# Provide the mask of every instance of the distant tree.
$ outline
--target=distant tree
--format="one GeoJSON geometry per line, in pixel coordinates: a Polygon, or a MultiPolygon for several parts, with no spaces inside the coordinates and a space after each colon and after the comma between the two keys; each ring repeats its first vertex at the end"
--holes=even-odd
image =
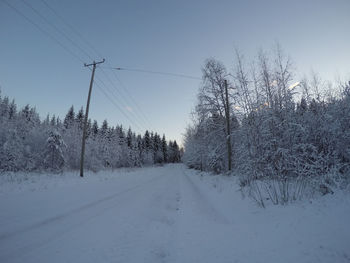
{"type": "Polygon", "coordinates": [[[54,114],[51,118],[50,123],[51,126],[54,127],[57,125],[56,120],[56,118],[54,114]]]}
{"type": "Polygon", "coordinates": [[[120,146],[121,146],[125,145],[125,132],[122,126],[117,126],[116,129],[116,131],[118,135],[118,141],[120,146]]]}
{"type": "Polygon", "coordinates": [[[181,156],[179,147],[176,141],[176,140],[172,141],[169,141],[169,162],[176,163],[180,162],[181,160],[181,156]]]}
{"type": "Polygon", "coordinates": [[[92,131],[92,134],[95,138],[97,136],[99,129],[98,124],[96,120],[95,119],[92,125],[92,129],[91,127],[92,131]]]}
{"type": "Polygon", "coordinates": [[[147,129],[146,131],[143,138],[143,149],[144,149],[142,153],[142,163],[143,163],[147,165],[154,164],[154,156],[152,150],[153,147],[152,142],[153,136],[151,137],[150,133],[147,129]]]}
{"type": "Polygon", "coordinates": [[[50,116],[48,113],[45,119],[42,123],[43,124],[46,126],[48,126],[50,123],[50,116]]]}
{"type": "Polygon", "coordinates": [[[1,104],[0,102],[0,117],[4,118],[8,118],[9,108],[9,99],[6,95],[2,100],[2,101],[0,100],[1,104]]]}
{"type": "Polygon", "coordinates": [[[148,130],[145,131],[147,132],[145,132],[143,140],[144,140],[144,147],[146,151],[149,151],[151,148],[151,140],[150,135],[148,130]]]}
{"type": "Polygon", "coordinates": [[[166,164],[168,161],[168,147],[166,139],[164,133],[162,139],[161,144],[161,148],[163,156],[163,160],[166,164]]]}
{"type": "Polygon", "coordinates": [[[79,129],[82,130],[83,130],[84,120],[84,115],[83,108],[81,108],[77,114],[75,120],[77,122],[78,126],[79,129]]]}
{"type": "Polygon", "coordinates": [[[57,121],[57,132],[62,131],[61,136],[62,134],[63,140],[67,146],[65,153],[66,160],[65,165],[67,168],[74,169],[79,169],[80,165],[80,159],[82,136],[82,132],[79,128],[76,120],[76,116],[73,105],[71,106],[67,113],[63,122],[63,127],[58,118],[57,121]]]}
{"type": "Polygon", "coordinates": [[[68,112],[65,117],[65,118],[63,122],[65,130],[66,129],[70,129],[73,124],[75,119],[75,115],[74,108],[75,107],[71,106],[68,112]]]}
{"type": "Polygon", "coordinates": [[[153,137],[153,159],[155,163],[163,163],[164,161],[164,157],[162,149],[162,144],[160,136],[156,133],[155,133],[153,137]]]}
{"type": "Polygon", "coordinates": [[[108,132],[108,128],[109,129],[107,120],[104,120],[100,129],[100,133],[102,137],[103,136],[106,137],[108,132]]]}
{"type": "Polygon", "coordinates": [[[19,171],[24,169],[24,162],[25,162],[23,154],[24,152],[24,147],[22,139],[17,134],[16,130],[12,129],[10,129],[7,134],[6,139],[0,150],[0,170],[7,171],[12,171],[14,172],[19,171]]]}
{"type": "Polygon", "coordinates": [[[64,150],[66,146],[63,140],[61,135],[56,131],[52,131],[49,135],[48,140],[47,138],[44,154],[44,158],[43,160],[44,164],[44,168],[53,171],[61,171],[64,166],[65,162],[64,155],[64,150]]]}
{"type": "Polygon", "coordinates": [[[133,134],[131,130],[131,128],[129,128],[127,134],[127,139],[126,137],[127,142],[127,146],[131,149],[133,144],[133,134]]]}
{"type": "Polygon", "coordinates": [[[8,117],[10,120],[15,118],[17,111],[17,106],[14,100],[12,100],[11,104],[9,106],[9,110],[8,117]]]}
{"type": "MultiPolygon", "coordinates": [[[[45,119],[41,121],[38,114],[34,108],[27,105],[18,111],[14,99],[10,104],[8,97],[0,95],[0,171],[34,171],[42,169],[54,171],[59,171],[63,169],[79,169],[84,115],[82,107],[76,115],[71,105],[62,123],[59,117],[47,115],[45,119]]],[[[121,125],[113,127],[105,120],[99,128],[97,121],[92,122],[88,118],[86,145],[85,168],[95,171],[105,168],[131,167],[154,164],[155,160],[159,163],[164,162],[163,143],[159,134],[147,131],[144,137],[137,135],[129,128],[126,133],[121,125]]]]}

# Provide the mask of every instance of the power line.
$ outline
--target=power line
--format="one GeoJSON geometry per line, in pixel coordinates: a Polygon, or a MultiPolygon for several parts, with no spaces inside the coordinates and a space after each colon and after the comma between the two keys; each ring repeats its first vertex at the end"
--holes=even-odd
{"type": "Polygon", "coordinates": [[[115,77],[116,78],[120,85],[129,96],[132,101],[135,101],[134,103],[138,109],[138,111],[142,114],[144,119],[149,123],[150,123],[150,122],[147,117],[144,113],[144,111],[142,110],[131,95],[132,94],[129,94],[126,87],[119,77],[118,76],[114,70],[111,71],[114,73],[115,77]]]}
{"type": "MultiPolygon", "coordinates": [[[[143,128],[143,129],[129,117],[119,105],[112,99],[110,95],[112,94],[112,97],[116,98],[107,85],[106,85],[97,75],[94,81],[95,84],[101,91],[106,97],[116,108],[119,112],[123,114],[126,119],[135,126],[141,131],[144,129],[145,130],[147,130],[143,128]],[[98,80],[99,82],[99,83],[97,82],[98,80]],[[103,85],[104,87],[104,88],[102,87],[103,85]],[[107,93],[109,92],[110,94],[107,93]]],[[[91,72],[93,70],[89,68],[91,72]]]]}
{"type": "MultiPolygon", "coordinates": [[[[108,74],[103,71],[102,72],[106,78],[114,89],[113,90],[111,93],[114,95],[113,91],[117,92],[122,96],[125,101],[126,99],[126,98],[118,89],[111,79],[108,75],[108,74]]],[[[131,112],[135,117],[139,118],[140,121],[145,122],[143,123],[147,125],[145,126],[149,126],[149,124],[137,113],[133,111],[128,111],[131,112]]],[[[120,98],[116,96],[115,98],[119,101],[120,104],[123,104],[120,99],[120,98]]],[[[125,104],[124,102],[124,106],[126,106],[125,104]]]]}
{"type": "MultiPolygon", "coordinates": [[[[140,130],[140,131],[145,130],[147,130],[143,127],[142,127],[131,119],[125,112],[111,97],[114,97],[115,100],[119,101],[119,100],[111,90],[105,83],[104,81],[97,76],[96,75],[96,79],[94,82],[99,88],[110,102],[116,107],[119,112],[123,114],[126,119],[140,130]],[[100,82],[98,84],[96,81],[96,80],[100,82]],[[108,96],[107,92],[108,90],[109,94],[108,96]],[[104,87],[104,88],[101,86],[102,84],[104,87]]],[[[89,69],[91,70],[90,67],[89,69]]]]}
{"type": "MultiPolygon", "coordinates": [[[[53,13],[68,27],[86,44],[100,57],[102,58],[103,57],[91,43],[77,30],[62,17],[57,11],[44,0],[39,0],[53,13]]],[[[201,78],[184,74],[173,73],[167,72],[163,72],[147,70],[136,69],[124,68],[114,68],[107,62],[111,69],[125,70],[130,71],[134,71],[148,73],[157,74],[168,75],[176,77],[180,77],[201,80],[201,78]]],[[[25,0],[20,0],[23,1],[25,0]]]]}
{"type": "Polygon", "coordinates": [[[93,59],[89,54],[89,53],[84,50],[77,44],[68,36],[54,24],[52,23],[36,9],[28,2],[24,0],[20,0],[35,13],[43,20],[48,24],[55,30],[59,33],[67,40],[78,49],[91,60],[93,60],[93,59]]]}
{"type": "MultiPolygon", "coordinates": [[[[109,86],[106,85],[104,81],[97,76],[96,75],[94,82],[95,84],[101,91],[106,97],[116,108],[130,123],[137,127],[140,131],[145,130],[147,130],[143,127],[140,127],[140,125],[133,121],[118,104],[118,103],[115,102],[115,100],[119,101],[118,97],[113,93],[109,87],[109,86]]],[[[93,70],[89,68],[91,71],[93,70]]]]}
{"type": "MultiPolygon", "coordinates": [[[[144,127],[142,128],[128,116],[122,108],[114,101],[115,99],[119,101],[118,97],[116,97],[109,87],[109,86],[106,85],[104,81],[97,76],[95,76],[94,84],[95,82],[95,84],[103,94],[116,108],[132,125],[141,131],[143,130],[147,130],[144,127]],[[112,99],[111,97],[115,97],[114,98],[114,100],[112,99]],[[103,85],[104,87],[104,88],[102,87],[103,85]]],[[[89,70],[92,71],[92,69],[88,67],[89,70]]]]}
{"type": "Polygon", "coordinates": [[[20,11],[14,6],[7,2],[7,0],[3,0],[5,4],[13,10],[19,15],[21,16],[31,24],[34,26],[41,32],[55,42],[71,55],[78,60],[83,63],[85,62],[78,56],[63,44],[56,38],[48,32],[42,28],[36,23],[20,11]]]}
{"type": "MultiPolygon", "coordinates": [[[[55,37],[47,31],[45,30],[41,27],[35,22],[15,7],[7,2],[8,1],[4,0],[5,4],[6,4],[18,14],[24,18],[38,29],[44,34],[51,38],[52,40],[58,44],[64,49],[71,55],[78,60],[83,63],[85,62],[76,54],[63,44],[55,37]]],[[[23,2],[39,16],[48,24],[67,39],[68,40],[83,53],[90,58],[91,58],[91,56],[62,31],[55,25],[53,24],[45,17],[31,5],[22,0],[21,1],[23,2]]],[[[132,123],[139,128],[141,127],[138,125],[133,121],[127,115],[120,107],[117,107],[120,112],[132,123]]],[[[110,101],[110,98],[107,94],[107,97],[110,101]]],[[[102,84],[106,87],[107,87],[104,83],[102,84]]],[[[116,106],[115,102],[113,104],[116,106]]]]}
{"type": "MultiPolygon", "coordinates": [[[[121,80],[116,73],[115,70],[121,70],[138,72],[155,74],[166,75],[174,77],[187,78],[189,79],[202,80],[201,78],[188,75],[174,73],[164,72],[154,71],[137,69],[121,68],[122,67],[117,68],[113,67],[108,63],[106,64],[110,66],[108,69],[111,69],[119,83],[122,88],[127,92],[127,90],[125,86],[121,80]]],[[[144,115],[144,111],[141,109],[137,103],[135,103],[135,104],[140,112],[142,113],[144,118],[149,122],[149,121],[146,115],[144,115]]],[[[130,98],[133,100],[134,100],[131,96],[129,93],[130,98]]],[[[103,67],[106,68],[108,67],[103,67]]]]}
{"type": "Polygon", "coordinates": [[[113,101],[107,93],[99,83],[95,82],[96,85],[99,89],[105,96],[118,110],[122,112],[125,117],[141,131],[143,130],[140,126],[130,119],[129,116],[128,116],[123,112],[118,104],[113,101]]]}
{"type": "Polygon", "coordinates": [[[112,67],[112,69],[123,71],[128,71],[137,72],[146,73],[162,75],[166,75],[176,77],[192,79],[198,80],[202,80],[201,78],[194,76],[182,74],[167,72],[155,71],[151,70],[137,69],[130,68],[116,67],[112,67]]]}
{"type": "MultiPolygon", "coordinates": [[[[112,92],[114,91],[110,89],[109,86],[106,85],[105,82],[100,79],[101,78],[96,77],[96,81],[97,79],[100,83],[100,84],[104,86],[105,90],[107,90],[109,92],[109,96],[108,97],[110,101],[112,96],[114,100],[115,100],[121,104],[119,101],[119,98],[112,92]]],[[[118,110],[119,111],[133,124],[137,126],[139,127],[137,128],[141,128],[141,126],[140,125],[135,123],[125,112],[118,104],[114,102],[117,106],[116,106],[118,110]]],[[[102,88],[101,85],[100,88],[102,88]]],[[[143,127],[142,127],[143,129],[145,128],[143,127]]]]}
{"type": "MultiPolygon", "coordinates": [[[[53,13],[67,26],[85,43],[100,57],[102,58],[102,57],[93,45],[81,34],[70,24],[56,11],[44,0],[41,0],[52,13],[53,13]]],[[[128,96],[131,103],[131,104],[135,104],[138,110],[142,114],[137,114],[133,111],[132,113],[138,118],[147,124],[147,126],[151,126],[149,120],[139,106],[137,102],[136,102],[128,91],[118,77],[114,71],[113,72],[116,78],[121,85],[124,91],[128,96]]],[[[101,68],[102,73],[106,76],[109,82],[111,83],[115,90],[127,100],[124,96],[111,80],[108,76],[108,74],[101,68]]],[[[90,58],[91,60],[91,58],[83,49],[83,53],[87,54],[90,58]]],[[[107,65],[111,66],[107,60],[107,65]]],[[[69,40],[73,42],[71,39],[69,40]]],[[[77,46],[75,43],[74,44],[77,46]]]]}
{"type": "Polygon", "coordinates": [[[102,57],[99,53],[89,41],[81,34],[80,34],[78,30],[77,30],[60,15],[55,9],[48,4],[45,0],[41,0],[42,3],[57,17],[68,27],[69,27],[71,31],[75,34],[91,49],[96,53],[98,57],[102,58],[102,57]]]}

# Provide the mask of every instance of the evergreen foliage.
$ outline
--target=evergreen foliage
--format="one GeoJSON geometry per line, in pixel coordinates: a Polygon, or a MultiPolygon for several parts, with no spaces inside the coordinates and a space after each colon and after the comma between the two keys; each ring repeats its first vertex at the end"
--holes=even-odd
{"type": "MultiPolygon", "coordinates": [[[[80,166],[81,140],[84,118],[84,112],[82,107],[76,114],[73,105],[68,111],[62,123],[59,117],[48,115],[42,122],[36,110],[28,105],[17,111],[17,106],[14,100],[10,101],[8,97],[2,97],[0,92],[0,172],[9,171],[35,171],[46,170],[54,172],[59,172],[63,170],[77,170],[80,166]]],[[[126,132],[122,126],[111,127],[105,119],[100,127],[97,122],[88,120],[87,131],[85,166],[88,170],[96,171],[107,168],[130,167],[137,167],[145,165],[161,164],[168,162],[167,153],[168,145],[163,135],[163,141],[158,134],[147,131],[143,137],[134,133],[130,127],[126,132]]],[[[180,157],[175,160],[180,163],[180,157]]]]}

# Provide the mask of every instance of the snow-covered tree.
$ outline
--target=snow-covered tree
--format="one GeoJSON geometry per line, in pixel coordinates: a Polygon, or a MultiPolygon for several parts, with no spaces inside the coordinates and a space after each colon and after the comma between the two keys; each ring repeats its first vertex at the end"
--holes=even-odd
{"type": "Polygon", "coordinates": [[[65,129],[69,129],[73,125],[75,118],[75,113],[74,108],[75,107],[71,106],[68,112],[65,117],[63,124],[64,124],[65,129]]]}
{"type": "Polygon", "coordinates": [[[161,147],[163,162],[167,163],[168,161],[168,147],[165,135],[163,134],[162,140],[161,143],[161,147]]]}
{"type": "MultiPolygon", "coordinates": [[[[231,118],[230,129],[232,145],[234,173],[240,175],[242,186],[257,180],[273,179],[285,190],[290,180],[308,180],[308,182],[322,182],[323,178],[327,178],[326,182],[330,183],[335,176],[349,182],[348,175],[350,171],[350,132],[350,84],[340,85],[341,92],[337,92],[330,84],[326,85],[315,73],[309,81],[306,77],[300,82],[295,82],[293,69],[291,61],[277,44],[272,57],[264,51],[260,51],[252,67],[248,70],[241,54],[236,51],[236,63],[232,74],[228,74],[220,61],[208,60],[204,66],[203,75],[204,81],[198,95],[198,102],[193,113],[193,123],[187,128],[184,138],[185,152],[183,158],[185,163],[192,168],[221,172],[227,170],[226,164],[225,143],[227,138],[224,124],[225,120],[223,112],[226,108],[222,84],[224,76],[228,76],[234,89],[230,91],[232,105],[229,105],[231,118]]],[[[284,202],[288,199],[285,195],[276,201],[284,202]]],[[[169,151],[173,147],[173,142],[169,142],[169,151]]]]}
{"type": "Polygon", "coordinates": [[[63,140],[61,135],[56,131],[51,131],[48,138],[46,142],[45,149],[43,155],[43,162],[44,168],[53,171],[61,171],[63,168],[65,163],[64,152],[66,145],[63,140]]]}

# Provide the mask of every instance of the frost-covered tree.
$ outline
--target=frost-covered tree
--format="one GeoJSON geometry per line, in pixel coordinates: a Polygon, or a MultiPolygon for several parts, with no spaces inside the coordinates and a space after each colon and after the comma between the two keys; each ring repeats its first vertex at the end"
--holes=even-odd
{"type": "Polygon", "coordinates": [[[48,138],[46,142],[45,149],[43,155],[43,164],[44,168],[53,171],[60,171],[63,169],[65,162],[64,156],[64,152],[66,145],[63,140],[61,135],[56,131],[51,131],[48,138]]]}
{"type": "Polygon", "coordinates": [[[143,139],[143,147],[142,158],[142,162],[145,164],[153,164],[154,162],[152,148],[152,141],[151,136],[148,130],[146,130],[143,139]]]}
{"type": "MultiPolygon", "coordinates": [[[[80,159],[82,135],[82,130],[84,118],[83,107],[76,114],[73,106],[70,107],[63,121],[56,115],[48,116],[41,121],[36,109],[28,105],[18,110],[14,99],[10,102],[9,98],[0,94],[0,172],[13,171],[38,171],[44,169],[48,171],[74,170],[80,168],[80,159]]],[[[94,171],[98,171],[102,169],[124,167],[136,167],[164,162],[163,147],[161,139],[157,133],[146,132],[144,138],[140,135],[136,135],[130,127],[127,131],[120,125],[112,126],[105,120],[100,127],[98,123],[89,119],[87,125],[87,131],[85,161],[85,168],[94,171]]]]}
{"type": "Polygon", "coordinates": [[[166,162],[164,163],[168,162],[168,147],[165,135],[163,134],[162,140],[161,143],[161,147],[163,162],[166,162]]]}
{"type": "Polygon", "coordinates": [[[131,128],[129,128],[127,134],[127,139],[126,137],[127,142],[127,146],[131,149],[133,144],[133,134],[131,130],[131,128]]]}
{"type": "Polygon", "coordinates": [[[84,119],[84,115],[83,108],[81,108],[77,114],[75,118],[75,120],[77,123],[79,129],[81,130],[83,129],[84,119]]]}
{"type": "Polygon", "coordinates": [[[169,141],[169,162],[173,163],[177,163],[181,161],[181,158],[180,149],[176,141],[176,140],[172,141],[169,141]]]}
{"type": "Polygon", "coordinates": [[[25,167],[24,162],[24,146],[20,137],[14,129],[10,129],[12,130],[9,130],[4,143],[3,144],[1,148],[0,155],[1,160],[0,165],[0,169],[3,171],[17,171],[24,170],[25,167]]]}
{"type": "Polygon", "coordinates": [[[71,106],[68,112],[65,117],[63,122],[65,129],[69,129],[73,124],[75,119],[75,113],[74,108],[75,107],[71,106]]]}
{"type": "Polygon", "coordinates": [[[155,163],[163,163],[164,161],[162,149],[161,139],[159,135],[156,132],[153,137],[153,150],[153,159],[155,163]]]}
{"type": "MultiPolygon", "coordinates": [[[[236,50],[236,63],[233,68],[233,73],[229,74],[233,88],[230,97],[232,104],[228,105],[230,109],[231,120],[230,135],[231,133],[234,169],[233,173],[239,175],[242,185],[254,185],[255,181],[273,180],[278,186],[281,196],[274,198],[274,202],[287,202],[292,195],[288,196],[288,186],[290,181],[324,184],[339,184],[340,181],[349,183],[350,165],[350,132],[350,84],[340,85],[341,93],[330,84],[325,84],[318,75],[313,74],[310,81],[306,76],[301,82],[296,82],[291,60],[286,55],[278,45],[271,54],[260,50],[256,60],[247,68],[242,55],[236,50]]],[[[222,78],[227,74],[224,66],[219,62],[211,60],[204,65],[203,75],[204,81],[198,95],[198,102],[193,113],[193,123],[187,128],[184,138],[185,152],[183,158],[185,163],[192,168],[217,172],[222,172],[227,170],[225,159],[225,146],[226,137],[224,120],[225,101],[222,95],[222,78]]],[[[270,185],[265,189],[276,189],[270,185]]],[[[170,142],[169,149],[174,144],[170,142]]]]}

